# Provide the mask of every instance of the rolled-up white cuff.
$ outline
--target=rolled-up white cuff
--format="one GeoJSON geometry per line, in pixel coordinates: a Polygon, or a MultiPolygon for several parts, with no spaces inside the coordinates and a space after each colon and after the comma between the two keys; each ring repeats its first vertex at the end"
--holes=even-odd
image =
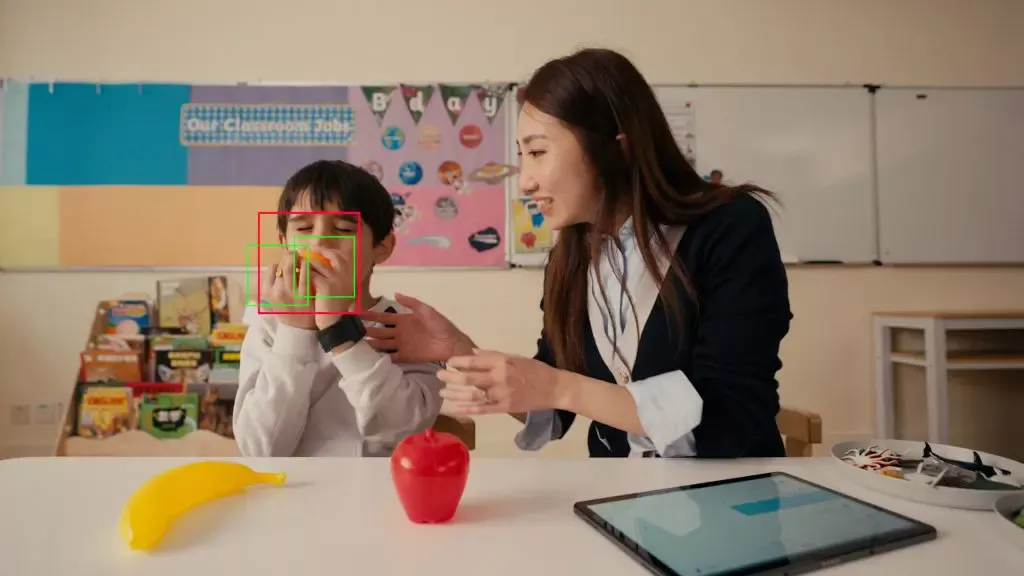
{"type": "Polygon", "coordinates": [[[681,446],[669,451],[676,443],[687,444],[693,443],[691,433],[701,422],[703,403],[702,399],[683,372],[678,370],[642,380],[631,382],[625,385],[635,401],[640,421],[647,435],[657,452],[664,457],[666,453],[685,452],[691,451],[681,446]]]}

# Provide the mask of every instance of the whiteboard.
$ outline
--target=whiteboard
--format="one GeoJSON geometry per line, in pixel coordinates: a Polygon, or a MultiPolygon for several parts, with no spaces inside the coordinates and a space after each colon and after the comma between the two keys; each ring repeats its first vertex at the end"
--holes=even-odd
{"type": "Polygon", "coordinates": [[[879,231],[881,258],[884,263],[978,264],[1024,263],[1024,178],[1020,175],[1024,164],[1024,89],[886,89],[876,94],[879,231]]]}
{"type": "Polygon", "coordinates": [[[783,206],[772,205],[776,234],[786,262],[833,261],[848,263],[868,263],[878,259],[875,203],[872,125],[872,94],[863,87],[734,87],[715,86],[679,87],[655,86],[656,93],[674,128],[684,125],[674,118],[688,101],[692,102],[695,132],[688,142],[683,131],[675,133],[682,148],[693,144],[697,171],[706,176],[714,169],[723,170],[725,183],[753,183],[777,193],[783,206]]]}

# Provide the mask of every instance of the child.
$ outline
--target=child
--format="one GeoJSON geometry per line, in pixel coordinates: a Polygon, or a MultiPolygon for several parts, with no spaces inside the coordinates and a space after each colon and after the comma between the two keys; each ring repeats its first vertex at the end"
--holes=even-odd
{"type": "Polygon", "coordinates": [[[357,312],[353,298],[322,298],[326,296],[351,296],[358,280],[363,310],[408,312],[399,303],[369,294],[370,278],[374,265],[386,261],[394,247],[393,223],[395,214],[390,195],[375,177],[360,168],[341,161],[318,161],[299,170],[285,185],[279,201],[278,216],[280,244],[298,244],[298,250],[287,252],[281,262],[262,275],[263,311],[305,311],[305,315],[254,314],[241,351],[240,382],[233,415],[234,435],[244,457],[302,456],[388,455],[400,440],[433,425],[442,404],[436,364],[397,365],[367,344],[359,316],[335,314],[339,312],[357,312]],[[356,235],[358,223],[354,216],[295,214],[308,211],[358,212],[361,235],[357,256],[353,238],[336,238],[356,235]],[[305,298],[307,284],[316,299],[305,298]],[[360,269],[354,279],[353,257],[360,269]]]}

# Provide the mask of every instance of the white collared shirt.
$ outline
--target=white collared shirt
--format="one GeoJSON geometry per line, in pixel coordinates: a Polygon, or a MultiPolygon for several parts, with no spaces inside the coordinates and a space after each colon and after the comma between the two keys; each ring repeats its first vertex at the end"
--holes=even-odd
{"type": "MultiPolygon", "coordinates": [[[[619,385],[625,385],[633,397],[647,436],[628,435],[631,456],[639,456],[653,450],[663,457],[695,456],[695,443],[692,431],[700,423],[703,404],[700,396],[682,371],[678,370],[638,381],[633,380],[632,375],[642,333],[660,293],[660,286],[647,269],[635,238],[635,229],[631,218],[620,228],[618,245],[609,237],[600,260],[588,273],[588,315],[597,348],[602,358],[619,385]]],[[[528,414],[526,424],[515,440],[520,448],[526,450],[537,450],[550,440],[561,436],[560,422],[552,409],[528,414]]],[[[662,227],[668,243],[668,255],[655,249],[660,273],[664,278],[686,227],[662,227]]]]}

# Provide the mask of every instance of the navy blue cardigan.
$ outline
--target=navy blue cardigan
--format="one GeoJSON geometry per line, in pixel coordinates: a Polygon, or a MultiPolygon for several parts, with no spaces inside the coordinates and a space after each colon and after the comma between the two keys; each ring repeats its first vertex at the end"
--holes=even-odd
{"type": "MultiPolygon", "coordinates": [[[[786,454],[775,420],[779,409],[778,384],[774,374],[782,367],[778,354],[781,341],[787,333],[792,317],[788,295],[788,281],[768,210],[758,199],[744,193],[689,225],[674,256],[682,261],[700,301],[699,308],[678,280],[671,275],[686,321],[682,329],[668,327],[676,319],[665,311],[660,297],[641,333],[632,376],[634,381],[681,369],[703,399],[702,422],[693,430],[698,458],[780,457],[786,454]]],[[[631,450],[624,431],[593,421],[587,437],[590,457],[626,457],[631,450]],[[598,433],[611,447],[598,440],[598,433]]],[[[618,385],[598,351],[587,316],[575,320],[584,324],[586,376],[618,385]]],[[[543,331],[535,358],[553,366],[554,355],[543,331]]],[[[558,410],[562,436],[569,430],[576,416],[573,412],[558,410]]]]}

